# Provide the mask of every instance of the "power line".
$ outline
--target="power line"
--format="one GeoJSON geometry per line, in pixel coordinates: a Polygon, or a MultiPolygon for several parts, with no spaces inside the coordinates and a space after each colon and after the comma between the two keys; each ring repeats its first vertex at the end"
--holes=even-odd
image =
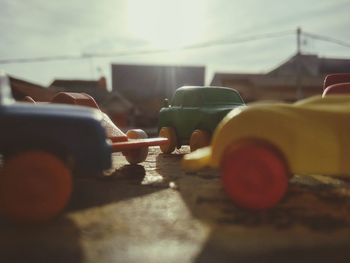
{"type": "Polygon", "coordinates": [[[182,48],[185,49],[191,49],[204,48],[214,46],[227,45],[236,44],[253,41],[265,39],[277,38],[289,35],[294,34],[294,31],[290,30],[286,31],[284,31],[272,33],[268,33],[251,36],[239,38],[229,39],[225,39],[207,42],[192,45],[182,48]]]}
{"type": "Polygon", "coordinates": [[[143,50],[114,52],[100,53],[86,53],[85,56],[87,57],[91,56],[92,57],[112,57],[132,55],[139,55],[159,53],[164,53],[178,51],[196,49],[211,47],[216,46],[236,44],[253,41],[280,37],[293,34],[293,31],[281,31],[283,32],[271,33],[263,34],[245,37],[239,38],[226,38],[218,40],[199,43],[194,44],[180,47],[176,48],[169,48],[159,49],[143,50]]]}
{"type": "Polygon", "coordinates": [[[22,63],[39,62],[55,61],[62,60],[68,60],[83,59],[84,57],[80,55],[63,55],[61,56],[50,56],[44,57],[26,58],[20,58],[6,59],[2,59],[0,60],[0,64],[22,63]]]}
{"type": "MultiPolygon", "coordinates": [[[[59,61],[70,60],[77,60],[93,58],[114,57],[118,57],[134,55],[144,55],[160,53],[165,53],[177,51],[189,50],[213,47],[218,46],[237,44],[254,41],[266,39],[278,38],[293,34],[295,34],[295,30],[287,30],[289,31],[284,31],[272,33],[268,33],[238,38],[225,38],[206,42],[198,43],[177,48],[151,49],[130,50],[114,52],[96,53],[85,53],[78,55],[72,55],[50,56],[43,57],[25,58],[0,59],[0,64],[28,63],[37,62],[59,61]]],[[[346,47],[350,47],[350,43],[329,37],[302,31],[301,35],[319,40],[329,42],[340,45],[346,47]]]]}
{"type": "Polygon", "coordinates": [[[350,47],[350,43],[348,43],[344,41],[333,38],[326,36],[316,34],[312,33],[310,33],[303,31],[302,34],[308,37],[315,39],[340,45],[346,47],[350,47]]]}
{"type": "Polygon", "coordinates": [[[239,38],[226,38],[218,40],[199,43],[191,45],[175,48],[153,49],[130,50],[124,51],[115,52],[97,53],[84,53],[80,55],[72,55],[50,56],[44,57],[24,58],[2,59],[0,60],[0,64],[22,63],[41,62],[56,61],[69,60],[88,59],[86,58],[116,57],[134,55],[143,55],[159,53],[165,53],[184,50],[190,50],[195,49],[206,48],[216,46],[236,44],[247,42],[273,38],[282,37],[287,35],[291,35],[294,31],[281,31],[283,32],[261,34],[257,35],[239,38]]]}

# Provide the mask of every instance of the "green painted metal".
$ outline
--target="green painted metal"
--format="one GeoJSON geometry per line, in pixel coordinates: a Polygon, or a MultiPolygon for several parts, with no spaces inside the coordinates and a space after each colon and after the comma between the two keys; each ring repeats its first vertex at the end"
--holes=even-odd
{"type": "Polygon", "coordinates": [[[238,92],[234,89],[221,87],[201,86],[186,86],[177,89],[168,107],[163,107],[160,111],[158,128],[165,127],[172,127],[175,129],[178,140],[178,147],[185,144],[188,144],[192,133],[194,130],[199,129],[204,130],[212,134],[218,124],[229,111],[236,107],[239,107],[245,105],[243,100],[238,92]]]}

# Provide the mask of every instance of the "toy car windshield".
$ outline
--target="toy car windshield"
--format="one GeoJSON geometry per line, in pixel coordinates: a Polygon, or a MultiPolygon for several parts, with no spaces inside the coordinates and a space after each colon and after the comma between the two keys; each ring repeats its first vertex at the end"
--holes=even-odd
{"type": "Polygon", "coordinates": [[[203,105],[239,105],[244,104],[243,100],[238,93],[234,92],[232,92],[232,89],[226,89],[220,88],[222,89],[204,89],[203,92],[203,97],[207,98],[203,101],[203,105]]]}

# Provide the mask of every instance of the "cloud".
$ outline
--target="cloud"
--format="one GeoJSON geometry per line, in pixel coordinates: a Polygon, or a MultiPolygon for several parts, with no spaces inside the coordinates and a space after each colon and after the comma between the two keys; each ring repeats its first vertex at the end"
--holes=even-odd
{"type": "MultiPolygon", "coordinates": [[[[78,55],[84,53],[99,53],[138,48],[146,48],[163,38],[169,38],[162,43],[171,45],[171,37],[180,38],[184,45],[222,39],[236,38],[287,30],[294,30],[300,25],[304,30],[350,42],[348,31],[350,2],[346,0],[308,0],[279,1],[275,0],[209,0],[195,1],[157,0],[147,1],[149,8],[140,10],[140,1],[90,0],[64,0],[58,1],[36,0],[1,0],[0,5],[1,14],[0,19],[1,26],[0,59],[9,58],[63,55],[67,54],[78,55]],[[178,6],[177,12],[169,8],[169,3],[178,6]],[[169,26],[170,32],[161,27],[162,23],[169,26]],[[141,31],[147,29],[149,33],[141,31]],[[189,38],[196,35],[194,39],[189,38]]],[[[295,35],[267,40],[254,41],[240,44],[211,47],[203,49],[145,55],[63,62],[0,65],[7,70],[30,79],[44,82],[56,76],[65,77],[96,77],[96,67],[100,66],[109,73],[109,62],[207,65],[213,68],[239,69],[247,71],[269,69],[295,52],[295,35]]],[[[325,56],[345,56],[350,52],[346,48],[317,41],[309,41],[308,51],[313,51],[325,56]]]]}

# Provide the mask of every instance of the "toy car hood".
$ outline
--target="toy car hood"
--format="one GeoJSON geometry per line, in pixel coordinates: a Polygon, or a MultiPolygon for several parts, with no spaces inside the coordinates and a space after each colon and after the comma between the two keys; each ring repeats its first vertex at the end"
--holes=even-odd
{"type": "Polygon", "coordinates": [[[188,170],[196,170],[206,166],[218,167],[226,148],[233,143],[245,140],[263,140],[272,144],[283,154],[292,172],[298,174],[313,173],[332,174],[345,174],[350,172],[350,156],[349,152],[350,146],[349,134],[350,126],[350,96],[344,95],[335,95],[324,98],[318,95],[292,104],[283,103],[269,104],[251,104],[247,107],[243,107],[232,110],[221,122],[215,131],[210,147],[203,148],[184,156],[183,167],[188,170]]]}

